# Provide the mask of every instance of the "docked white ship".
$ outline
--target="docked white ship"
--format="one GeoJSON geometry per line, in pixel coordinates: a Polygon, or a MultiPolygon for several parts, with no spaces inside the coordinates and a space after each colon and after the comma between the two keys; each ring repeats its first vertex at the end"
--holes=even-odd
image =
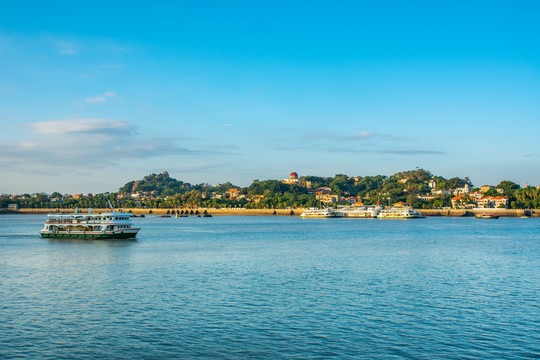
{"type": "Polygon", "coordinates": [[[382,208],[373,206],[364,206],[360,207],[346,207],[335,211],[340,214],[341,216],[349,218],[376,218],[382,208]]]}
{"type": "Polygon", "coordinates": [[[304,211],[300,216],[303,218],[332,218],[339,217],[343,216],[343,215],[333,210],[333,208],[327,208],[321,209],[315,208],[305,209],[304,211]]]}
{"type": "Polygon", "coordinates": [[[89,212],[88,214],[80,214],[76,212],[75,214],[49,214],[43,228],[40,232],[42,237],[55,238],[70,238],[93,239],[120,239],[135,238],[140,229],[133,226],[134,224],[131,218],[132,214],[128,213],[111,211],[113,212],[101,214],[94,214],[89,212]]]}
{"type": "Polygon", "coordinates": [[[377,218],[382,219],[407,219],[422,218],[424,217],[422,213],[417,211],[411,208],[389,208],[387,209],[382,209],[377,216],[377,218]]]}

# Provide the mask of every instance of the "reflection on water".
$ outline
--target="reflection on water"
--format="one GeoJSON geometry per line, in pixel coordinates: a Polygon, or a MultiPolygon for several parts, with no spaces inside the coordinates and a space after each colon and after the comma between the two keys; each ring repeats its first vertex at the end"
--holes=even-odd
{"type": "Polygon", "coordinates": [[[103,245],[109,247],[129,246],[138,240],[136,238],[124,239],[108,239],[104,240],[96,239],[88,239],[66,238],[45,238],[51,243],[64,243],[79,244],[96,246],[103,245]]]}
{"type": "Polygon", "coordinates": [[[540,354],[540,318],[537,301],[540,296],[540,219],[502,219],[487,222],[473,219],[432,218],[399,222],[355,219],[341,219],[334,221],[307,221],[294,217],[230,217],[165,219],[150,216],[134,219],[142,229],[136,240],[41,239],[39,234],[44,218],[40,216],[0,216],[0,325],[0,358],[225,358],[258,359],[300,358],[443,358],[487,358],[508,359],[536,357],[540,354]]]}

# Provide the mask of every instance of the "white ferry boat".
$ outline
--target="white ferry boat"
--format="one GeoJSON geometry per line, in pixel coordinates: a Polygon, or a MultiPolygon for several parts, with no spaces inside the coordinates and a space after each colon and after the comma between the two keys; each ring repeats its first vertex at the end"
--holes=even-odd
{"type": "Polygon", "coordinates": [[[140,228],[133,227],[134,223],[131,219],[132,214],[128,213],[111,211],[103,214],[94,214],[90,212],[87,214],[80,214],[77,212],[74,214],[49,214],[43,228],[40,232],[42,237],[55,238],[70,238],[93,239],[120,239],[135,238],[140,228]]]}
{"type": "Polygon", "coordinates": [[[382,209],[377,216],[378,219],[407,219],[422,218],[424,217],[422,213],[415,210],[411,208],[390,208],[386,209],[382,209]]]}
{"type": "Polygon", "coordinates": [[[317,209],[319,208],[310,208],[310,209],[303,210],[305,211],[300,215],[300,217],[305,218],[332,218],[344,216],[336,212],[331,208],[317,209]]]}
{"type": "Polygon", "coordinates": [[[348,207],[335,211],[339,213],[344,217],[351,218],[376,218],[382,208],[381,207],[367,206],[361,207],[348,207]]]}

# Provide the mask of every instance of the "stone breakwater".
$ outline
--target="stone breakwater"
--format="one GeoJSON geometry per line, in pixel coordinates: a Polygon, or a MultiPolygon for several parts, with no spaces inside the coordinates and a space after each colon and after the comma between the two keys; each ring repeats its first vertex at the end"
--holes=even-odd
{"type": "MultiPolygon", "coordinates": [[[[231,209],[207,209],[203,208],[193,209],[148,209],[126,208],[124,209],[114,209],[118,212],[121,211],[130,212],[135,215],[169,215],[174,216],[174,211],[178,210],[180,212],[189,213],[189,216],[203,215],[205,212],[211,215],[219,216],[224,215],[232,216],[234,215],[257,216],[299,216],[303,211],[303,209],[231,209]]],[[[55,213],[57,209],[20,209],[16,212],[11,213],[32,214],[46,214],[55,213]]],[[[101,213],[110,212],[110,209],[97,209],[93,208],[92,213],[101,213]]],[[[74,213],[75,209],[59,209],[58,212],[67,213],[74,213]]],[[[79,209],[79,213],[83,214],[88,212],[88,209],[79,209]]]]}
{"type": "MultiPolygon", "coordinates": [[[[121,210],[138,215],[169,215],[174,216],[173,211],[177,210],[184,213],[189,212],[190,216],[203,215],[205,211],[209,214],[215,216],[234,216],[238,215],[251,216],[299,216],[305,209],[209,209],[202,208],[196,209],[149,209],[127,208],[121,210]]],[[[478,213],[492,213],[504,217],[519,217],[523,216],[540,217],[540,209],[525,210],[511,209],[473,209],[469,210],[455,209],[418,209],[426,216],[471,217],[478,213]]],[[[20,209],[17,211],[12,211],[9,213],[34,214],[47,214],[56,212],[57,209],[20,209]]],[[[93,209],[93,213],[101,213],[110,212],[110,209],[93,209]]],[[[58,209],[58,211],[65,213],[73,213],[75,209],[58,209]]],[[[79,213],[87,213],[89,209],[79,209],[79,213]]],[[[120,209],[115,210],[120,212],[120,209]]]]}

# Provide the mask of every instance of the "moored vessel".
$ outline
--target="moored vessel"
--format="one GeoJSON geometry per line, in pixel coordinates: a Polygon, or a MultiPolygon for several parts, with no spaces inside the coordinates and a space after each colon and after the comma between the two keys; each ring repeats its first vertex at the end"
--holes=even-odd
{"type": "Polygon", "coordinates": [[[305,218],[331,218],[340,217],[344,215],[339,214],[332,209],[334,208],[326,208],[322,209],[314,208],[306,209],[300,216],[300,217],[305,218]]]}
{"type": "Polygon", "coordinates": [[[481,214],[477,214],[474,216],[478,219],[498,219],[499,217],[500,216],[490,213],[479,213],[481,214]]]}
{"type": "Polygon", "coordinates": [[[91,239],[122,239],[135,238],[140,229],[132,226],[135,225],[131,219],[132,213],[116,212],[112,211],[104,214],[94,214],[90,212],[87,214],[80,214],[77,212],[74,214],[49,214],[43,228],[40,232],[42,237],[53,238],[68,238],[91,239]]]}
{"type": "Polygon", "coordinates": [[[381,207],[369,206],[356,207],[352,206],[353,207],[346,207],[335,211],[342,216],[348,218],[376,218],[382,208],[381,207]]]}
{"type": "Polygon", "coordinates": [[[390,208],[386,209],[382,209],[377,216],[378,219],[409,219],[422,218],[424,217],[422,213],[415,210],[411,208],[390,208]]]}

